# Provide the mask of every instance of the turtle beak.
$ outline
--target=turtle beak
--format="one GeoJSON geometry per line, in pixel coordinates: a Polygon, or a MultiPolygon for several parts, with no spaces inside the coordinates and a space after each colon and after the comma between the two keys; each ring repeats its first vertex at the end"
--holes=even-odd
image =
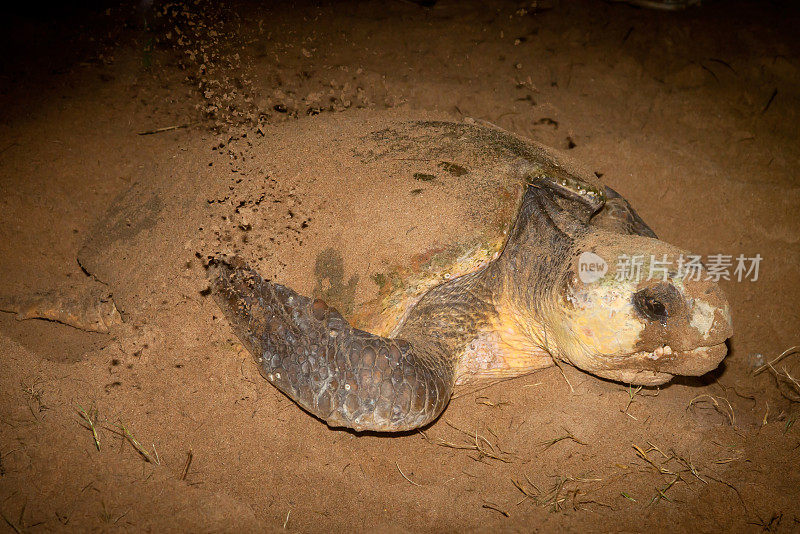
{"type": "Polygon", "coordinates": [[[633,305],[638,314],[646,321],[647,325],[642,335],[642,349],[659,344],[663,346],[668,345],[674,350],[683,351],[720,344],[733,334],[732,324],[728,302],[721,288],[713,282],[687,280],[681,283],[681,288],[670,282],[659,282],[640,289],[633,296],[633,305]]]}
{"type": "Polygon", "coordinates": [[[694,294],[701,294],[691,301],[691,316],[689,320],[689,325],[693,330],[694,336],[688,336],[698,346],[707,346],[723,342],[733,335],[733,328],[729,305],[725,294],[718,285],[707,282],[706,286],[699,285],[698,287],[688,286],[694,294]]]}
{"type": "Polygon", "coordinates": [[[637,312],[647,323],[636,348],[640,350],[633,357],[642,361],[642,367],[673,375],[698,376],[715,369],[727,354],[726,340],[732,336],[733,330],[729,306],[724,293],[718,285],[709,281],[685,280],[678,286],[668,282],[659,282],[639,290],[633,295],[633,304],[637,312]]]}

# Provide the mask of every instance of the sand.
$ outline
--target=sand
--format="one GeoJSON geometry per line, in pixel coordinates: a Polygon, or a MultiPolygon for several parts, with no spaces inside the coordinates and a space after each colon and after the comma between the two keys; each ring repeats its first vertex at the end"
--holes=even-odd
{"type": "MultiPolygon", "coordinates": [[[[0,103],[0,296],[21,298],[90,279],[109,288],[125,322],[106,333],[89,332],[54,322],[0,315],[0,527],[9,531],[96,530],[224,532],[303,531],[796,531],[800,526],[798,388],[774,374],[800,375],[800,357],[791,355],[756,375],[760,366],[798,343],[800,288],[800,186],[796,172],[800,149],[800,45],[795,35],[800,13],[779,4],[717,2],[675,14],[601,2],[437,2],[432,8],[396,1],[268,8],[255,3],[166,5],[50,12],[18,7],[4,22],[0,103]],[[441,419],[424,431],[389,437],[330,430],[266,383],[206,293],[205,255],[233,243],[270,275],[308,293],[314,288],[314,261],[337,222],[349,231],[370,219],[342,208],[346,195],[332,184],[280,173],[281,155],[262,152],[263,139],[360,113],[480,119],[565,151],[625,196],[662,239],[701,255],[762,256],[758,279],[721,281],[731,303],[735,332],[724,365],[704,377],[639,389],[593,377],[571,367],[553,368],[455,397],[441,419]],[[240,177],[250,195],[260,187],[263,208],[223,220],[240,177]]],[[[443,191],[432,190],[428,225],[460,216],[443,191]]],[[[355,176],[388,201],[408,199],[407,184],[372,184],[355,176]]],[[[386,257],[397,243],[382,234],[370,255],[386,257]]],[[[355,302],[369,297],[370,285],[363,279],[355,285],[355,302]]]]}

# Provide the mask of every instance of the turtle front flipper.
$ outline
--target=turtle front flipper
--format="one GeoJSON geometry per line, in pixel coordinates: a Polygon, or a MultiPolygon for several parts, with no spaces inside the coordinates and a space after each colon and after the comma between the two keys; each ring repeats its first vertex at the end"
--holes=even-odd
{"type": "Polygon", "coordinates": [[[329,426],[388,432],[403,431],[423,426],[436,418],[448,404],[454,381],[453,370],[445,366],[435,366],[437,359],[428,354],[433,348],[415,347],[403,340],[383,338],[351,327],[338,312],[321,301],[301,296],[289,288],[266,281],[258,273],[238,261],[233,264],[219,263],[213,268],[212,287],[214,298],[243,344],[253,355],[264,377],[304,409],[325,421],[329,426]]]}

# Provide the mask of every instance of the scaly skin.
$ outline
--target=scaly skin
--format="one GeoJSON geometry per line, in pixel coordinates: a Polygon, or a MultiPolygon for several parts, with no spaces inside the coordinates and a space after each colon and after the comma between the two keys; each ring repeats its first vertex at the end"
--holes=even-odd
{"type": "Polygon", "coordinates": [[[214,281],[215,297],[238,336],[255,357],[261,372],[269,381],[303,408],[334,427],[348,427],[356,430],[401,431],[423,426],[436,418],[446,407],[453,388],[455,367],[448,360],[447,342],[430,338],[405,340],[383,338],[351,327],[338,312],[319,300],[313,301],[283,286],[264,281],[256,272],[242,265],[235,267],[220,263],[214,281]]]}

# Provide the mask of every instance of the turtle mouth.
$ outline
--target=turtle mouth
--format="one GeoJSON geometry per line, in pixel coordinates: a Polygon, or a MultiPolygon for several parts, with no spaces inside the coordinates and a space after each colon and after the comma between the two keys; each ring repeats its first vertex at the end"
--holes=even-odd
{"type": "Polygon", "coordinates": [[[668,345],[662,345],[651,351],[642,351],[628,355],[624,358],[629,361],[640,361],[644,363],[649,362],[648,368],[659,371],[666,372],[673,375],[700,376],[716,368],[724,358],[727,353],[727,347],[724,341],[713,345],[701,346],[688,350],[677,350],[668,345]]]}
{"type": "Polygon", "coordinates": [[[727,353],[727,345],[723,342],[717,344],[702,346],[687,350],[677,350],[667,345],[657,347],[651,351],[642,351],[614,357],[606,368],[595,372],[598,376],[637,385],[659,385],[669,381],[675,376],[700,376],[717,368],[727,353]]]}

